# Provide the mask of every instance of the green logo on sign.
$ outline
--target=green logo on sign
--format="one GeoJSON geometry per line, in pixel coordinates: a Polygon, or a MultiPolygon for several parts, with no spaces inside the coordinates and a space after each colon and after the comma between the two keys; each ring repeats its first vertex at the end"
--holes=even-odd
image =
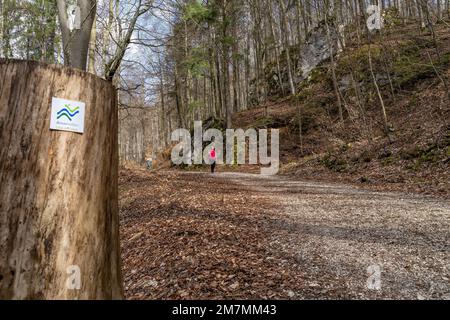
{"type": "Polygon", "coordinates": [[[57,119],[59,119],[63,117],[65,117],[70,121],[72,121],[73,117],[75,117],[78,113],[79,115],[79,107],[76,107],[72,109],[69,104],[66,104],[63,109],[59,110],[57,114],[57,119]]]}

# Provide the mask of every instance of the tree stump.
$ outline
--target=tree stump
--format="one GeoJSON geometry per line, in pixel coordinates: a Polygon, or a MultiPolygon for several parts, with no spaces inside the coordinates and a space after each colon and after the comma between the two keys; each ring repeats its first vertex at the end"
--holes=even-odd
{"type": "Polygon", "coordinates": [[[55,65],[47,65],[37,62],[0,59],[0,299],[121,299],[123,294],[120,258],[118,208],[118,126],[116,92],[111,83],[85,72],[55,65]],[[85,102],[84,134],[50,130],[50,118],[52,97],[85,102]]]}

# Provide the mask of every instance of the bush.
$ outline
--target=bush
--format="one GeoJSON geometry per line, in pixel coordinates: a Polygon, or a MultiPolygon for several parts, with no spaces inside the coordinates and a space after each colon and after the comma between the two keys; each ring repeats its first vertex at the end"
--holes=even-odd
{"type": "Polygon", "coordinates": [[[342,172],[347,170],[348,166],[348,164],[346,160],[339,158],[335,155],[327,154],[326,156],[321,159],[320,158],[320,163],[330,170],[337,172],[342,172]]]}

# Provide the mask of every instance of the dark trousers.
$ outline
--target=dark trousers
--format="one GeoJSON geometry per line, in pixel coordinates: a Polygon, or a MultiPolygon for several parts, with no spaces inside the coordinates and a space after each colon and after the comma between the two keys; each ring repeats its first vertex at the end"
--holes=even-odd
{"type": "Polygon", "coordinates": [[[211,165],[211,173],[214,173],[216,164],[215,160],[211,165]]]}

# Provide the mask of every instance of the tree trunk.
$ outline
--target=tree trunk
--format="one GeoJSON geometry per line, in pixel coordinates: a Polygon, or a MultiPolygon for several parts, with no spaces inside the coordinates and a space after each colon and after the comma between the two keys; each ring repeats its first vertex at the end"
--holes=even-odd
{"type": "Polygon", "coordinates": [[[3,55],[3,57],[7,58],[10,57],[12,52],[10,34],[10,23],[8,20],[8,15],[11,14],[10,9],[10,3],[5,3],[3,0],[1,7],[1,41],[0,43],[3,55]]]}
{"type": "Polygon", "coordinates": [[[0,139],[1,143],[0,158],[0,299],[118,299],[123,297],[120,257],[118,215],[118,122],[115,90],[111,84],[91,74],[68,68],[34,62],[0,59],[0,139]],[[86,103],[84,134],[49,130],[52,96],[86,103]]]}
{"type": "Polygon", "coordinates": [[[65,65],[79,69],[86,70],[89,45],[90,41],[91,31],[96,11],[96,0],[79,0],[78,4],[80,8],[80,19],[81,29],[70,31],[68,26],[67,3],[63,0],[57,0],[58,14],[60,23],[63,46],[64,60],[65,65]]]}
{"type": "Polygon", "coordinates": [[[95,75],[96,74],[95,67],[96,46],[96,42],[97,36],[96,37],[97,32],[96,23],[96,19],[94,19],[93,26],[92,26],[90,42],[89,46],[88,69],[89,72],[95,75]]]}
{"type": "Polygon", "coordinates": [[[331,36],[331,32],[329,22],[329,14],[328,11],[325,15],[325,22],[327,30],[326,29],[327,34],[327,38],[330,48],[330,61],[331,59],[330,67],[332,75],[333,85],[334,90],[338,105],[339,117],[341,123],[344,121],[341,95],[339,90],[337,78],[336,73],[336,66],[334,56],[335,52],[334,51],[334,42],[331,36]]]}
{"type": "Polygon", "coordinates": [[[373,69],[373,67],[371,55],[371,49],[370,42],[369,42],[368,55],[369,67],[374,85],[379,99],[383,118],[384,131],[389,139],[389,133],[390,129],[387,117],[387,114],[383,98],[382,97],[373,69]]]}
{"type": "Polygon", "coordinates": [[[283,38],[284,42],[286,59],[287,63],[287,67],[289,83],[290,87],[291,95],[296,95],[296,91],[294,82],[293,77],[293,72],[291,64],[292,64],[291,60],[290,51],[289,35],[288,30],[289,32],[289,26],[287,17],[286,8],[284,1],[285,0],[279,0],[280,13],[281,17],[281,24],[282,24],[285,31],[283,34],[283,38]]]}
{"type": "Polygon", "coordinates": [[[275,59],[277,66],[277,72],[278,82],[283,98],[285,95],[283,82],[283,78],[280,66],[280,55],[278,47],[278,41],[276,37],[276,33],[275,32],[273,19],[271,10],[269,11],[267,15],[268,15],[269,25],[270,25],[270,29],[274,44],[275,54],[275,59]]]}

